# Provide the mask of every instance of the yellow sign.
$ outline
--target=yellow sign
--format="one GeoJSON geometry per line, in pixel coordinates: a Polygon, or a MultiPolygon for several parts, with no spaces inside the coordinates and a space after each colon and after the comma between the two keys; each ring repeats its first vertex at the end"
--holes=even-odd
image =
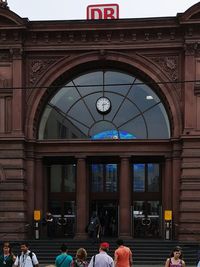
{"type": "Polygon", "coordinates": [[[40,210],[34,210],[34,219],[35,221],[39,221],[41,219],[41,215],[40,210]]]}
{"type": "Polygon", "coordinates": [[[164,218],[167,222],[168,221],[172,220],[172,210],[165,210],[164,214],[164,218]]]}

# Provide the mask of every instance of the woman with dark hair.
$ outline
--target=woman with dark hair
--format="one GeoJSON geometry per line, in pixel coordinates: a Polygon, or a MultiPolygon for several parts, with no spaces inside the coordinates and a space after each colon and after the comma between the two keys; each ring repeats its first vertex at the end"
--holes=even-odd
{"type": "Polygon", "coordinates": [[[0,267],[12,267],[14,262],[16,258],[12,252],[11,247],[9,243],[10,242],[5,242],[3,243],[2,254],[0,256],[0,267]]]}
{"type": "Polygon", "coordinates": [[[170,255],[170,258],[167,259],[165,265],[165,267],[184,267],[186,266],[184,261],[182,259],[182,251],[181,247],[177,246],[172,250],[172,251],[170,255]]]}

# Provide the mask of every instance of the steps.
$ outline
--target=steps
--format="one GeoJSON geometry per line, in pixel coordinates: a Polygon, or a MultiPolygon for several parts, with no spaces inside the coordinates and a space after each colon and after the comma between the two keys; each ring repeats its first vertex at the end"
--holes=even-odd
{"type": "MultiPolygon", "coordinates": [[[[124,244],[130,247],[133,253],[133,260],[134,264],[141,265],[161,265],[163,266],[166,259],[169,255],[171,251],[174,247],[178,245],[182,247],[183,251],[183,257],[187,265],[195,265],[197,260],[198,245],[197,243],[187,242],[168,241],[160,240],[127,240],[124,244]]],[[[32,240],[28,241],[30,245],[31,250],[36,253],[40,264],[53,264],[55,261],[55,257],[60,253],[59,249],[62,243],[66,243],[69,249],[68,253],[74,257],[78,248],[83,247],[87,250],[88,254],[88,260],[90,260],[91,256],[98,253],[98,244],[93,245],[88,241],[79,241],[71,239],[66,240],[60,239],[54,239],[50,240],[32,240]]],[[[113,257],[114,251],[117,247],[115,240],[107,240],[110,244],[110,248],[109,255],[113,257]]],[[[19,254],[19,242],[10,242],[13,243],[13,250],[15,254],[19,254]]]]}

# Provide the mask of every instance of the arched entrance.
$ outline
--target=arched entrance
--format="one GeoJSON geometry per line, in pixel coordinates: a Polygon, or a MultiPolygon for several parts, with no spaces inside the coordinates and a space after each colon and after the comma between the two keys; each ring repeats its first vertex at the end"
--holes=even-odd
{"type": "Polygon", "coordinates": [[[71,153],[63,158],[64,163],[60,162],[56,156],[49,161],[49,174],[48,208],[54,215],[57,221],[57,236],[69,235],[74,236],[79,230],[78,213],[85,213],[85,224],[94,210],[98,213],[102,226],[102,234],[106,236],[131,235],[138,237],[150,237],[157,238],[162,236],[162,187],[161,164],[164,157],[154,154],[155,160],[145,152],[136,160],[128,145],[138,140],[146,140],[144,145],[148,148],[148,140],[168,140],[170,136],[170,125],[167,112],[159,96],[146,84],[131,74],[113,69],[99,69],[87,72],[73,78],[60,89],[54,93],[47,104],[41,117],[38,135],[38,140],[54,140],[55,148],[57,143],[63,141],[68,145],[77,140],[80,145],[87,140],[82,150],[71,153]],[[79,177],[80,170],[76,169],[79,164],[77,158],[84,153],[84,180],[79,177]],[[73,217],[74,223],[70,233],[66,232],[68,216],[73,217]],[[90,150],[96,143],[100,143],[105,150],[90,150]],[[85,202],[84,210],[79,208],[80,199],[85,202]],[[125,227],[121,225],[122,218],[126,218],[128,222],[125,227]],[[112,151],[106,152],[107,142],[112,146],[112,151]],[[81,182],[84,182],[85,191],[81,192],[81,182]],[[123,143],[123,151],[119,151],[123,143]]]}

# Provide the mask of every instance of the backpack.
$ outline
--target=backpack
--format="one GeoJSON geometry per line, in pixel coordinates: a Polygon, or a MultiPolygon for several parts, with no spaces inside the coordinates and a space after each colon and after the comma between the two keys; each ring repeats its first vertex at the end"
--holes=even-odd
{"type": "MultiPolygon", "coordinates": [[[[33,256],[33,252],[31,250],[28,255],[29,256],[30,256],[32,263],[33,267],[34,265],[32,258],[33,256]]],[[[18,259],[20,259],[21,254],[22,253],[18,254],[18,259]]]]}
{"type": "Polygon", "coordinates": [[[98,218],[96,217],[92,217],[94,218],[91,218],[88,228],[88,232],[95,231],[97,227],[99,224],[98,218]]]}

